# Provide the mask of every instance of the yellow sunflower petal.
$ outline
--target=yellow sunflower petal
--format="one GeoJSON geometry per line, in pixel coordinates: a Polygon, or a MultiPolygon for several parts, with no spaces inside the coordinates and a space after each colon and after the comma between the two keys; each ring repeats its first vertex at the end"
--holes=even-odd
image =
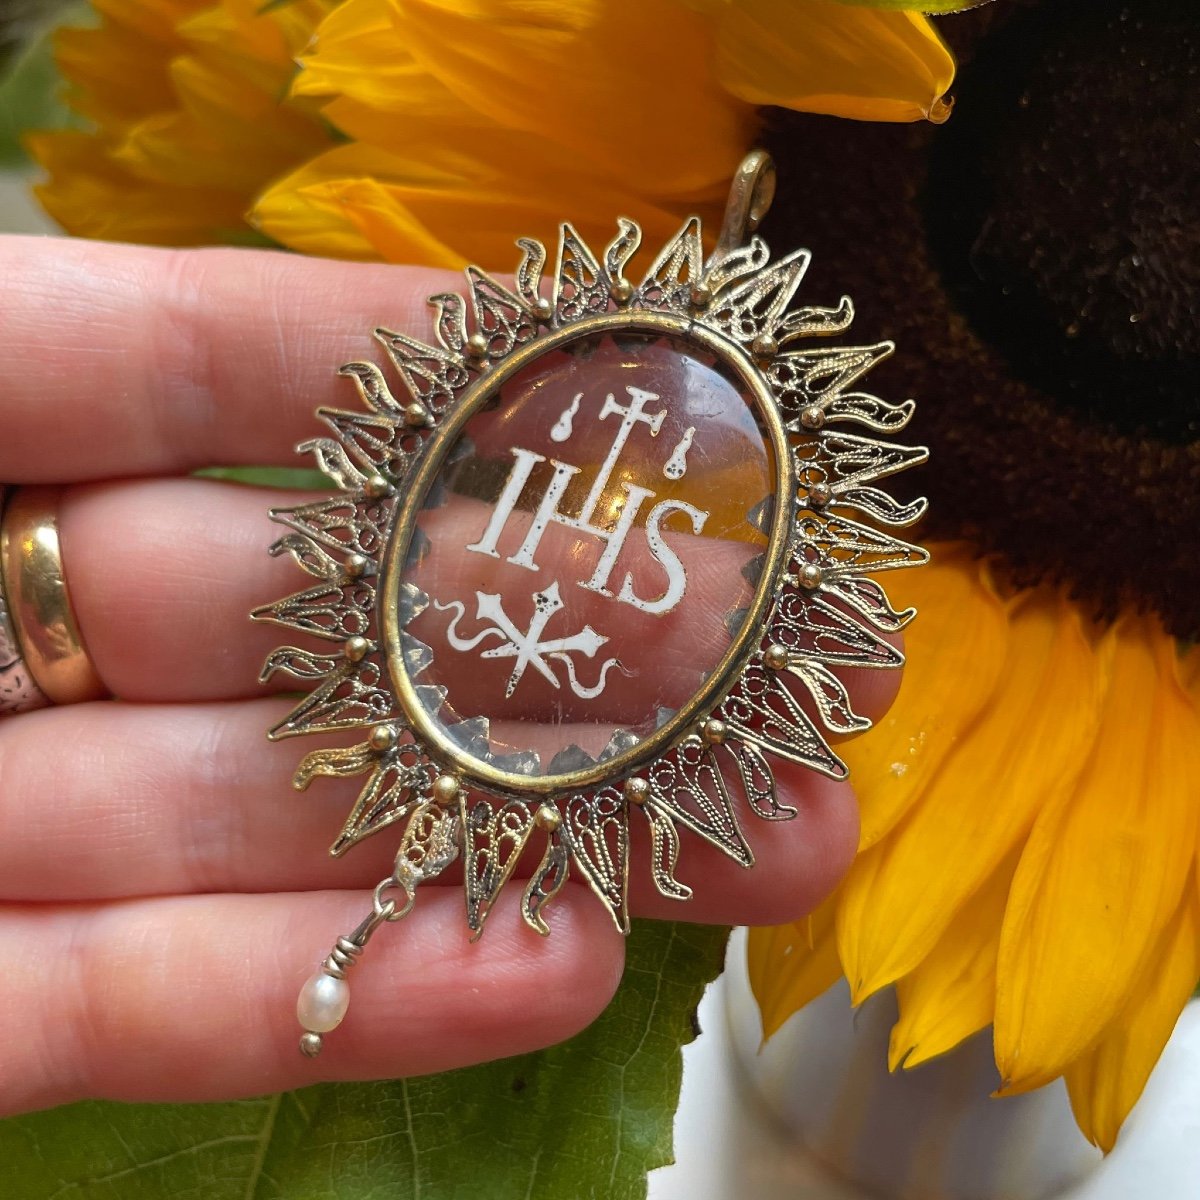
{"type": "Polygon", "coordinates": [[[76,131],[30,135],[26,141],[32,155],[48,172],[50,179],[34,188],[47,213],[67,232],[75,236],[148,244],[186,246],[211,243],[223,230],[230,241],[242,223],[243,198],[240,194],[213,188],[177,187],[143,183],[111,160],[104,143],[93,136],[76,131]]]}
{"type": "MultiPolygon", "coordinates": [[[[388,158],[359,145],[347,145],[325,153],[269,189],[258,199],[251,213],[251,223],[275,240],[301,253],[350,260],[382,260],[386,248],[365,230],[378,222],[382,211],[397,228],[396,240],[429,236],[427,231],[414,231],[415,219],[399,202],[388,203],[386,187],[375,181],[377,163],[388,158]],[[364,214],[357,212],[359,203],[364,207],[364,214]]],[[[428,265],[458,265],[448,248],[439,243],[425,247],[426,257],[411,260],[428,265]]]]}
{"type": "Polygon", "coordinates": [[[410,120],[418,116],[446,117],[446,104],[455,105],[454,95],[425,70],[409,50],[409,41],[398,26],[390,6],[377,0],[344,0],[324,19],[298,61],[299,69],[292,86],[293,95],[317,97],[341,97],[372,108],[381,113],[403,114],[410,120]],[[363,63],[371,63],[371,70],[363,70],[363,63]]]}
{"type": "Polygon", "coordinates": [[[67,85],[69,102],[75,111],[106,130],[117,130],[173,103],[173,93],[169,81],[167,56],[151,52],[142,36],[137,32],[110,25],[102,30],[66,27],[56,31],[53,41],[56,64],[67,85]]]}
{"type": "Polygon", "coordinates": [[[455,174],[471,173],[480,176],[505,164],[511,165],[513,153],[520,153],[527,161],[531,149],[529,139],[505,130],[490,128],[474,114],[460,121],[457,114],[448,119],[445,109],[433,91],[428,98],[430,112],[405,113],[403,119],[398,119],[396,110],[376,106],[349,96],[337,96],[321,106],[322,116],[350,140],[359,143],[362,148],[393,156],[396,170],[407,179],[443,171],[446,163],[457,163],[455,174]]]}
{"type": "MultiPolygon", "coordinates": [[[[636,4],[614,4],[607,0],[433,0],[392,0],[396,23],[421,66],[462,101],[498,125],[556,145],[559,159],[582,175],[641,177],[641,187],[652,197],[674,196],[682,200],[727,182],[750,141],[758,120],[752,107],[728,94],[705,68],[713,52],[712,22],[675,0],[641,0],[636,4]]],[[[510,163],[510,177],[518,179],[524,163],[519,158],[510,163]]]]}
{"type": "MultiPolygon", "coordinates": [[[[440,240],[415,206],[407,202],[404,193],[369,178],[319,185],[311,193],[314,200],[334,200],[350,217],[354,227],[372,248],[371,256],[388,262],[416,263],[449,268],[462,267],[466,261],[453,247],[440,240]]],[[[446,216],[451,216],[454,197],[430,194],[427,199],[446,216]]]]}
{"type": "MultiPolygon", "coordinates": [[[[321,179],[347,178],[346,156],[353,156],[354,174],[373,179],[429,213],[431,232],[460,249],[463,258],[474,257],[481,232],[488,246],[500,245],[503,257],[492,265],[507,271],[511,265],[514,228],[552,244],[562,219],[568,219],[595,248],[604,247],[615,234],[617,212],[638,219],[647,247],[662,244],[677,231],[681,221],[676,206],[654,201],[641,189],[642,180],[624,175],[581,174],[585,167],[564,158],[557,147],[512,130],[492,129],[480,145],[459,137],[456,119],[426,118],[413,122],[405,136],[397,141],[395,116],[341,97],[325,107],[325,115],[357,138],[358,145],[341,146],[279,184],[283,191],[321,179]],[[428,204],[428,191],[454,192],[479,215],[473,219],[477,228],[453,225],[428,204]],[[506,246],[502,242],[499,211],[517,213],[506,246]],[[512,162],[521,159],[521,174],[513,175],[512,162]],[[487,207],[494,201],[497,207],[495,215],[487,207]],[[527,215],[521,219],[521,203],[527,215]]],[[[724,180],[705,195],[695,195],[686,207],[707,222],[714,237],[729,185],[724,180]]]]}
{"type": "Polygon", "coordinates": [[[1067,1068],[1066,1079],[1073,1110],[1080,1128],[1091,1141],[1106,1152],[1112,1150],[1124,1120],[1141,1095],[1152,1071],[1200,977],[1200,902],[1192,889],[1166,930],[1154,955],[1154,965],[1144,971],[1121,1015],[1097,1043],[1067,1068]]]}
{"type": "Polygon", "coordinates": [[[260,0],[223,0],[218,4],[209,4],[204,11],[181,24],[180,31],[187,38],[191,51],[217,69],[247,80],[282,104],[296,69],[295,59],[308,43],[322,20],[338,0],[289,0],[285,4],[266,5],[260,0]]]}
{"type": "Polygon", "coordinates": [[[795,1012],[827,990],[841,977],[834,930],[835,897],[831,897],[807,918],[784,925],[754,928],[748,932],[747,961],[750,983],[760,1010],[764,1040],[770,1038],[795,1012]]]}
{"type": "Polygon", "coordinates": [[[213,0],[91,0],[90,7],[108,22],[137,30],[145,38],[169,46],[177,40],[177,30],[179,23],[198,11],[211,6],[213,0]]]}
{"type": "Polygon", "coordinates": [[[954,59],[927,18],[916,13],[853,7],[826,0],[737,0],[722,6],[718,29],[718,77],[729,91],[752,104],[773,105],[864,120],[895,121],[944,120],[950,111],[942,98],[954,78],[954,59]]]}
{"type": "MultiPolygon", "coordinates": [[[[564,212],[563,197],[550,188],[528,187],[521,181],[492,177],[486,184],[457,174],[453,161],[424,163],[418,175],[407,160],[361,145],[347,145],[327,153],[268,190],[254,207],[253,220],[265,233],[293,249],[312,254],[456,267],[472,261],[489,270],[508,271],[516,264],[514,230],[552,242],[564,212]]],[[[615,234],[613,212],[631,212],[641,219],[648,244],[663,241],[678,227],[674,215],[624,190],[619,181],[566,179],[559,182],[577,200],[568,213],[582,235],[600,248],[615,234]]]]}
{"type": "Polygon", "coordinates": [[[1103,707],[1100,732],[1086,768],[1073,789],[1047,800],[1031,833],[1014,880],[1001,937],[995,1025],[996,1059],[1006,1093],[1036,1088],[1059,1075],[1100,1036],[1124,1007],[1147,967],[1162,930],[1177,910],[1196,852],[1197,818],[1196,780],[1200,778],[1200,726],[1194,706],[1179,684],[1175,643],[1149,617],[1121,621],[1109,634],[1113,647],[1111,683],[1103,707]]]}
{"type": "Polygon", "coordinates": [[[1005,605],[997,595],[986,566],[978,561],[970,546],[932,545],[930,565],[905,577],[895,597],[915,606],[920,616],[904,631],[907,661],[899,693],[893,706],[868,736],[852,740],[839,749],[850,768],[861,811],[860,847],[866,849],[888,833],[924,790],[954,746],[961,731],[968,729],[990,698],[998,680],[1007,644],[1008,617],[1005,605]],[[965,661],[972,663],[969,672],[961,668],[965,661]]]}
{"type": "Polygon", "coordinates": [[[215,182],[249,196],[267,180],[286,172],[296,163],[323,151],[332,143],[323,125],[304,112],[283,107],[277,97],[283,78],[269,91],[232,72],[218,70],[198,57],[184,57],[174,63],[171,71],[179,108],[139,123],[129,130],[114,156],[138,176],[177,185],[210,186],[215,182]]]}
{"type": "MultiPolygon", "coordinates": [[[[918,802],[892,834],[857,859],[843,885],[837,921],[840,954],[856,1002],[914,969],[940,938],[956,912],[1024,838],[1039,809],[1070,788],[1086,760],[1095,732],[1100,688],[1094,651],[1083,631],[1077,607],[1061,595],[1041,592],[1024,596],[1010,616],[1009,647],[1000,683],[985,713],[964,732],[918,802]],[[1054,720],[1028,720],[1030,710],[1055,716],[1054,720]]],[[[958,668],[964,672],[974,669],[969,657],[958,668]]]]}
{"type": "Polygon", "coordinates": [[[992,1023],[994,1017],[996,972],[1000,928],[1017,859],[1015,853],[994,873],[985,885],[963,905],[933,948],[915,969],[895,983],[900,1016],[892,1031],[889,1049],[889,1069],[912,1068],[948,1051],[992,1023]]]}

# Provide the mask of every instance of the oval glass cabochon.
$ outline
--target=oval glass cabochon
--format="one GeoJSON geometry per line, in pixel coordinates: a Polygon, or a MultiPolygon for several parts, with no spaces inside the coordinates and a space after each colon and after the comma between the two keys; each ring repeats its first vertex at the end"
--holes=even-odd
{"type": "Polygon", "coordinates": [[[779,455],[744,367],[683,336],[625,329],[578,334],[483,382],[414,484],[384,568],[383,611],[392,677],[415,728],[469,775],[562,781],[601,778],[648,756],[722,681],[718,678],[745,632],[767,556],[780,473],[779,455]]]}

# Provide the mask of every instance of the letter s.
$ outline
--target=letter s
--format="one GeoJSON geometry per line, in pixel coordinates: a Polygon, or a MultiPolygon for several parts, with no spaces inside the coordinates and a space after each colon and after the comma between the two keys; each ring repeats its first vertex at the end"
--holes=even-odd
{"type": "Polygon", "coordinates": [[[666,571],[668,582],[667,590],[656,600],[643,600],[634,593],[632,575],[626,574],[617,600],[632,605],[645,612],[657,615],[671,611],[681,601],[686,589],[686,572],[679,558],[665,543],[660,528],[663,521],[674,511],[688,514],[693,534],[699,535],[709,514],[683,501],[665,500],[654,506],[647,515],[646,530],[647,543],[654,557],[666,571]]]}

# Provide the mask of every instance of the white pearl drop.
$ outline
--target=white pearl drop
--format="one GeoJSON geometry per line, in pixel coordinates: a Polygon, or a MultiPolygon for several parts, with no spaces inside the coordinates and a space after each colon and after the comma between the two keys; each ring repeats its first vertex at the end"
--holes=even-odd
{"type": "Polygon", "coordinates": [[[297,1002],[297,1016],[300,1024],[306,1031],[325,1033],[337,1028],[346,1015],[350,996],[347,981],[329,975],[321,971],[310,977],[302,987],[297,1002]]]}

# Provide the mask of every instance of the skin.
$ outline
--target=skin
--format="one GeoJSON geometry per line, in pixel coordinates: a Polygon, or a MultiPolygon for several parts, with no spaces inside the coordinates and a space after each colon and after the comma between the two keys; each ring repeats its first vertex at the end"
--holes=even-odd
{"type": "MultiPolygon", "coordinates": [[[[548,1045],[585,1027],[606,1005],[622,973],[623,941],[583,884],[569,883],[550,911],[553,935],[542,940],[518,919],[519,887],[501,896],[482,940],[470,945],[454,880],[425,890],[410,918],[380,934],[353,975],[350,1014],[315,1062],[296,1052],[295,994],[338,934],[350,930],[367,911],[366,889],[388,873],[396,838],[385,833],[335,861],[325,854],[355,792],[355,781],[320,781],[302,797],[289,787],[298,745],[268,743],[263,734],[291,705],[255,682],[262,660],[281,632],[246,620],[251,607],[297,588],[296,568],[265,553],[279,531],[264,518],[281,493],[186,478],[198,466],[295,462],[293,443],[320,431],[311,411],[320,404],[354,407],[351,385],[334,374],[339,363],[373,355],[368,331],[380,322],[419,333],[428,328],[424,297],[457,286],[455,277],[426,269],[333,263],[262,251],[176,251],[12,237],[0,239],[0,480],[63,484],[61,544],[80,625],[101,678],[122,700],[53,708],[0,721],[0,960],[10,965],[0,995],[0,1113],[14,1113],[92,1096],[132,1100],[209,1100],[266,1093],[324,1079],[366,1079],[438,1071],[548,1045]]],[[[679,870],[697,894],[686,906],[659,897],[650,884],[643,822],[634,823],[631,906],[636,916],[741,924],[789,921],[811,910],[836,884],[855,851],[858,818],[850,785],[780,767],[781,793],[800,813],[792,823],[743,822],[759,863],[749,872],[689,835],[679,870]]],[[[878,718],[899,685],[895,671],[848,674],[857,710],[878,718]]]]}

